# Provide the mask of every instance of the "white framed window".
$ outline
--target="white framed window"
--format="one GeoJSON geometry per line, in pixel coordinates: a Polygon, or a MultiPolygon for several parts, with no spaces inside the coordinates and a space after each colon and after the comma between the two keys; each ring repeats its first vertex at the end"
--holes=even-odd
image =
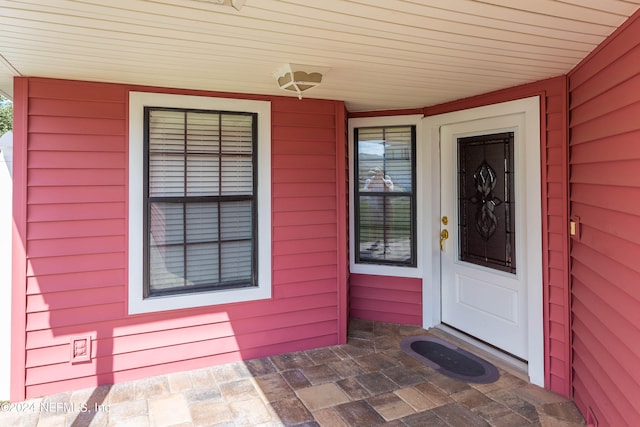
{"type": "Polygon", "coordinates": [[[270,116],[270,102],[141,92],[130,92],[129,104],[129,310],[130,314],[266,299],[271,297],[270,116]]]}
{"type": "Polygon", "coordinates": [[[420,163],[422,152],[420,141],[421,135],[421,115],[378,117],[350,119],[349,123],[350,195],[350,271],[354,273],[404,277],[421,277],[422,271],[420,231],[423,227],[418,220],[422,211],[420,189],[422,174],[420,163]]]}

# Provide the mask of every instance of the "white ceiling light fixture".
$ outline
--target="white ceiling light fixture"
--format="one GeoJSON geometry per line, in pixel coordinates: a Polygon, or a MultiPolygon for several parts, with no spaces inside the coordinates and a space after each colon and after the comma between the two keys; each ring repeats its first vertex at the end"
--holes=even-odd
{"type": "Polygon", "coordinates": [[[329,67],[322,67],[290,63],[282,67],[279,71],[274,74],[279,87],[284,90],[296,92],[299,99],[302,99],[302,93],[319,85],[322,81],[323,76],[329,71],[329,67]]]}
{"type": "Polygon", "coordinates": [[[231,6],[237,10],[240,11],[241,8],[245,5],[246,1],[247,0],[194,0],[197,1],[207,3],[217,4],[218,5],[231,6]]]}

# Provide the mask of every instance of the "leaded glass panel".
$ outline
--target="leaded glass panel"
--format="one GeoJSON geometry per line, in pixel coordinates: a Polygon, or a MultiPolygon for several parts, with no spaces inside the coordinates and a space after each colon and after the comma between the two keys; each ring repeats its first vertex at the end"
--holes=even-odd
{"type": "Polygon", "coordinates": [[[514,132],[506,132],[495,134],[458,138],[458,178],[459,236],[459,260],[516,274],[515,238],[514,165],[514,132]]]}

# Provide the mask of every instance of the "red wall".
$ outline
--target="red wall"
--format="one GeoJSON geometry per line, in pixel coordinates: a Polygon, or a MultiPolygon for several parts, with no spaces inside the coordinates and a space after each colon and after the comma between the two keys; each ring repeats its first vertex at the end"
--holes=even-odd
{"type": "Polygon", "coordinates": [[[581,235],[571,241],[571,272],[572,286],[574,399],[586,418],[595,417],[600,426],[637,425],[640,419],[640,121],[640,13],[636,13],[600,47],[570,73],[570,168],[571,214],[580,217],[581,235]]]}
{"type": "MultiPolygon", "coordinates": [[[[12,400],[238,360],[341,343],[346,340],[346,198],[345,110],[342,102],[274,97],[240,97],[272,101],[272,230],[273,296],[272,300],[132,316],[128,316],[126,299],[128,143],[128,90],[156,90],[151,88],[34,78],[17,78],[15,84],[16,125],[15,150],[15,250],[13,352],[12,400]],[[92,362],[69,364],[71,336],[92,336],[92,362]]],[[[222,96],[226,94],[171,90],[175,93],[222,96]]]]}
{"type": "MultiPolygon", "coordinates": [[[[538,95],[541,97],[541,137],[543,233],[542,237],[543,251],[544,325],[546,387],[566,396],[571,394],[569,292],[568,265],[568,230],[567,157],[567,88],[565,76],[555,78],[457,101],[425,108],[421,111],[425,116],[429,116],[538,95]]],[[[351,280],[352,309],[358,307],[357,311],[352,311],[369,320],[390,321],[411,324],[421,324],[421,281],[416,279],[384,278],[372,276],[352,275],[351,280]],[[392,302],[390,311],[382,302],[386,300],[392,302]]],[[[349,117],[364,117],[416,113],[412,110],[353,114],[349,117]]]]}
{"type": "Polygon", "coordinates": [[[350,305],[350,313],[352,317],[383,322],[422,326],[422,279],[355,274],[351,273],[349,285],[350,305]]]}

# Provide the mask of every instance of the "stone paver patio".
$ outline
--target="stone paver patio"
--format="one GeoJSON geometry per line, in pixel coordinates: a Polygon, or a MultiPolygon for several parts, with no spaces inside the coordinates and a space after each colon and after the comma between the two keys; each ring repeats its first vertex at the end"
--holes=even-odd
{"type": "Polygon", "coordinates": [[[400,350],[399,343],[403,337],[429,334],[424,329],[353,319],[350,324],[348,344],[286,354],[185,372],[181,372],[135,381],[59,394],[12,404],[12,409],[0,411],[0,426],[144,426],[360,426],[367,427],[380,425],[404,427],[531,426],[579,426],[585,423],[572,401],[528,383],[499,365],[501,379],[491,384],[471,384],[448,378],[408,356],[400,350]]]}

